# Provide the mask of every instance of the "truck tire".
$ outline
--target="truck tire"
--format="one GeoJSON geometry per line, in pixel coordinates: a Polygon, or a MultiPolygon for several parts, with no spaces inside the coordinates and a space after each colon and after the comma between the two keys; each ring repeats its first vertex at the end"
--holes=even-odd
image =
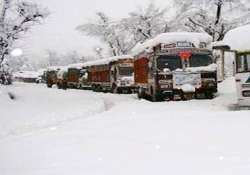
{"type": "Polygon", "coordinates": [[[137,93],[138,98],[141,99],[145,98],[145,89],[141,87],[139,87],[137,93]]]}
{"type": "Polygon", "coordinates": [[[92,91],[97,92],[96,89],[96,85],[94,83],[91,87],[92,91]]]}
{"type": "Polygon", "coordinates": [[[153,87],[151,87],[150,90],[151,101],[153,102],[157,102],[160,101],[159,95],[154,91],[153,87]]]}
{"type": "Polygon", "coordinates": [[[48,89],[49,88],[52,88],[52,85],[51,84],[47,84],[48,89]]]}
{"type": "Polygon", "coordinates": [[[206,94],[205,95],[206,99],[213,99],[214,97],[214,96],[213,92],[209,91],[208,91],[204,93],[206,94]]]}

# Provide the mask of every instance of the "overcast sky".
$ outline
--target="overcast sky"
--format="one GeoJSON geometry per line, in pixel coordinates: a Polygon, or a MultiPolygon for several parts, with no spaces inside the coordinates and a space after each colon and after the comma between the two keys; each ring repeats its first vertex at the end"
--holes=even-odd
{"type": "MultiPolygon", "coordinates": [[[[94,17],[95,13],[98,11],[104,11],[109,15],[115,18],[121,18],[126,16],[130,12],[140,5],[144,5],[150,2],[149,0],[31,0],[37,2],[42,5],[48,8],[51,13],[49,17],[46,20],[43,25],[36,26],[19,42],[18,46],[23,48],[24,54],[35,59],[40,59],[46,56],[46,50],[49,49],[58,51],[60,53],[66,53],[64,52],[75,50],[84,55],[93,54],[93,47],[100,44],[98,41],[84,36],[82,34],[75,30],[76,26],[80,25],[94,17]]],[[[170,0],[155,0],[155,2],[165,8],[168,5],[170,0]]]]}

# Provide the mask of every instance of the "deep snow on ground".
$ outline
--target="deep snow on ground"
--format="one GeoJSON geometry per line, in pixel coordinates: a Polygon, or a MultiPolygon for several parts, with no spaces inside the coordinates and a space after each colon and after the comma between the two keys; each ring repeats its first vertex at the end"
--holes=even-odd
{"type": "Polygon", "coordinates": [[[96,93],[89,91],[48,89],[41,85],[16,84],[9,89],[18,95],[16,101],[3,101],[5,94],[1,87],[0,102],[1,108],[0,125],[0,130],[2,134],[0,138],[0,175],[7,175],[72,175],[80,175],[84,174],[91,175],[145,175],[158,174],[163,175],[167,174],[178,175],[248,175],[250,171],[250,111],[229,111],[230,107],[236,103],[236,98],[234,80],[230,79],[220,85],[218,97],[212,100],[196,100],[181,102],[168,102],[154,103],[143,100],[138,100],[135,95],[119,95],[96,93]]]}

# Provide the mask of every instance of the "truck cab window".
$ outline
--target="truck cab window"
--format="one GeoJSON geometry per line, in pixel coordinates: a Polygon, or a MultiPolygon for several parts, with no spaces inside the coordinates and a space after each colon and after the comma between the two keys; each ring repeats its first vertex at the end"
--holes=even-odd
{"type": "Polygon", "coordinates": [[[207,66],[213,63],[213,60],[211,55],[201,55],[195,54],[197,55],[192,55],[189,60],[190,64],[190,67],[200,67],[207,66]]]}
{"type": "Polygon", "coordinates": [[[156,61],[157,63],[157,68],[162,71],[167,68],[168,69],[171,71],[173,71],[179,68],[182,69],[182,65],[181,60],[179,56],[162,55],[158,57],[156,61]]]}
{"type": "Polygon", "coordinates": [[[119,74],[122,76],[132,76],[133,72],[133,67],[119,67],[119,74]]]}

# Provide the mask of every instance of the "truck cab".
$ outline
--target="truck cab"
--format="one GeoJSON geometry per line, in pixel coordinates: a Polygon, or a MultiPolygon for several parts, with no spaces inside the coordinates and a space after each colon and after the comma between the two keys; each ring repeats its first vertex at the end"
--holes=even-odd
{"type": "Polygon", "coordinates": [[[249,107],[250,105],[250,51],[245,51],[247,52],[239,52],[237,53],[236,62],[236,75],[235,77],[236,81],[238,98],[238,102],[239,106],[245,107],[249,107]]]}
{"type": "Polygon", "coordinates": [[[68,85],[67,87],[68,77],[68,73],[67,68],[64,68],[60,70],[57,72],[57,87],[60,89],[67,89],[68,85]]]}
{"type": "Polygon", "coordinates": [[[134,70],[133,59],[126,59],[128,60],[124,60],[116,62],[111,63],[111,74],[110,72],[112,88],[111,89],[113,93],[120,93],[125,91],[128,92],[132,92],[134,87],[134,70]]]}
{"type": "Polygon", "coordinates": [[[52,86],[57,84],[57,74],[60,69],[59,67],[49,67],[45,72],[45,77],[46,83],[48,88],[51,88],[52,86]]]}
{"type": "Polygon", "coordinates": [[[91,86],[88,80],[88,73],[89,75],[88,70],[86,67],[82,67],[80,70],[79,83],[78,88],[81,89],[90,89],[91,87],[91,86]]]}

